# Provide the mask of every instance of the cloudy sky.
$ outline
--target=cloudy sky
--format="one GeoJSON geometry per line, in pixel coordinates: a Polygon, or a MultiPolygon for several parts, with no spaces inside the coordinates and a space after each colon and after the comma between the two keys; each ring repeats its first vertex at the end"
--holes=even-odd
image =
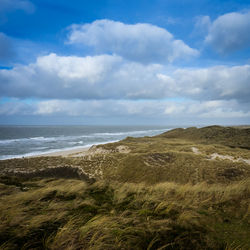
{"type": "Polygon", "coordinates": [[[250,0],[167,0],[52,0],[0,0],[0,124],[148,124],[165,125],[250,124],[250,0]]]}

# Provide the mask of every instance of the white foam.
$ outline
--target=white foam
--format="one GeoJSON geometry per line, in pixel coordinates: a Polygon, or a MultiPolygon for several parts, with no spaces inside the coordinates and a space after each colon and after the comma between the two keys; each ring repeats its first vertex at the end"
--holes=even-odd
{"type": "Polygon", "coordinates": [[[0,144],[7,144],[20,142],[20,143],[24,142],[33,141],[55,141],[56,139],[56,137],[32,137],[30,138],[22,138],[12,139],[0,140],[0,144]]]}
{"type": "Polygon", "coordinates": [[[87,144],[83,146],[67,147],[68,148],[57,149],[53,149],[46,151],[34,151],[29,153],[17,155],[6,155],[0,156],[0,160],[5,160],[9,159],[20,158],[36,156],[41,156],[46,155],[52,153],[62,152],[70,150],[81,149],[88,148],[94,145],[97,145],[111,143],[116,142],[119,140],[114,140],[112,141],[108,141],[100,143],[87,144]]]}
{"type": "Polygon", "coordinates": [[[21,138],[0,140],[0,144],[20,143],[24,142],[35,141],[49,141],[47,142],[54,141],[64,141],[75,140],[81,138],[92,138],[100,136],[101,137],[120,136],[140,135],[144,134],[147,135],[153,133],[164,132],[169,130],[171,129],[161,129],[157,130],[142,130],[136,131],[116,132],[111,132],[95,133],[88,135],[67,136],[47,137],[39,136],[41,137],[21,138]]]}
{"type": "Polygon", "coordinates": [[[165,132],[172,129],[152,129],[150,130],[143,130],[120,132],[112,132],[94,133],[87,135],[67,136],[47,137],[39,136],[37,137],[23,138],[4,140],[0,140],[0,145],[1,143],[4,148],[4,144],[9,144],[14,145],[10,143],[25,143],[25,145],[19,145],[17,146],[24,147],[28,146],[29,141],[32,146],[35,141],[36,145],[37,146],[38,142],[40,147],[34,147],[33,151],[25,154],[13,155],[4,155],[0,156],[0,160],[15,158],[19,158],[26,157],[35,156],[58,152],[63,151],[72,150],[80,148],[85,148],[94,145],[109,143],[118,141],[128,136],[150,136],[158,134],[162,132],[165,132]],[[41,150],[45,149],[52,146],[42,147],[47,145],[41,143],[46,142],[48,143],[53,142],[60,142],[61,145],[53,144],[54,147],[62,147],[65,145],[72,145],[71,147],[61,148],[56,148],[44,151],[41,150]],[[84,145],[84,143],[88,143],[89,141],[87,138],[93,138],[93,143],[84,145]]]}

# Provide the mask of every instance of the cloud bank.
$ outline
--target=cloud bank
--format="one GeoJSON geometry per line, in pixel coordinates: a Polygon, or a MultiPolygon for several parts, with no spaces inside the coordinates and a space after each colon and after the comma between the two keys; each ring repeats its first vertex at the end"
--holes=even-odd
{"type": "MultiPolygon", "coordinates": [[[[75,25],[70,26],[67,42],[74,46],[79,46],[86,50],[86,46],[92,52],[90,56],[63,56],[53,53],[43,56],[39,56],[34,63],[17,65],[10,69],[0,69],[0,112],[0,116],[17,115],[49,116],[100,117],[131,117],[135,120],[141,118],[178,119],[196,121],[196,119],[235,119],[250,119],[249,105],[250,87],[250,65],[228,66],[219,65],[211,67],[199,67],[191,68],[174,66],[173,62],[181,59],[193,57],[199,55],[198,51],[190,47],[182,41],[176,39],[167,30],[154,25],[142,23],[134,24],[126,24],[109,20],[98,20],[89,24],[75,25]],[[11,101],[1,101],[5,97],[10,98],[11,101]]],[[[245,34],[248,27],[249,12],[243,13],[231,13],[221,16],[212,22],[208,16],[198,18],[197,29],[204,29],[208,34],[206,38],[206,44],[212,45],[219,53],[226,53],[248,46],[248,38],[245,34]],[[236,38],[238,35],[241,39],[239,42],[236,38]]],[[[9,58],[11,53],[11,47],[7,37],[0,32],[0,58],[9,58]]]]}
{"type": "Polygon", "coordinates": [[[183,68],[170,69],[166,66],[158,64],[142,64],[125,60],[119,56],[109,55],[89,56],[85,57],[67,56],[59,56],[55,54],[38,57],[36,63],[25,66],[18,66],[10,70],[0,70],[0,95],[9,97],[26,98],[34,97],[41,98],[68,99],[79,99],[83,100],[96,99],[160,99],[172,97],[177,97],[190,98],[198,100],[227,100],[234,99],[240,102],[249,100],[250,92],[249,84],[250,80],[250,65],[246,65],[230,67],[226,66],[218,66],[207,68],[199,68],[195,69],[183,68]]]}
{"type": "Polygon", "coordinates": [[[17,100],[0,105],[0,115],[25,115],[54,116],[83,117],[131,117],[135,119],[142,118],[147,118],[165,120],[167,119],[176,120],[180,119],[187,122],[196,119],[196,121],[207,120],[214,121],[224,119],[250,119],[250,112],[247,105],[239,105],[235,100],[223,101],[200,101],[188,100],[183,102],[181,101],[157,101],[151,100],[140,102],[132,100],[101,100],[97,101],[93,100],[58,100],[49,100],[39,101],[35,103],[23,102],[21,103],[17,100]]]}
{"type": "Polygon", "coordinates": [[[88,24],[70,26],[70,33],[68,37],[68,43],[73,44],[78,44],[93,47],[97,53],[110,53],[119,55],[129,60],[144,63],[149,63],[172,62],[178,59],[187,58],[200,55],[196,49],[191,48],[181,40],[174,39],[173,35],[166,30],[157,26],[145,23],[129,24],[103,19],[105,20],[98,20],[88,24]]]}

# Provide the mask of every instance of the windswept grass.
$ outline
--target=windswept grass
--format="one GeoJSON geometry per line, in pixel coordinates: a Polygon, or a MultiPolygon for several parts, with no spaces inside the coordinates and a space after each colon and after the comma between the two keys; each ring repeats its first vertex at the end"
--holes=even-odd
{"type": "Polygon", "coordinates": [[[167,182],[151,186],[145,184],[97,182],[91,185],[78,180],[45,179],[21,182],[23,187],[29,187],[25,192],[15,185],[1,184],[1,191],[6,187],[7,193],[0,198],[1,221],[0,232],[1,249],[29,248],[70,249],[199,249],[225,249],[235,244],[242,245],[243,249],[250,244],[248,235],[250,219],[249,203],[250,199],[250,182],[247,180],[229,185],[210,185],[206,183],[200,183],[196,185],[171,183],[167,182]]]}
{"type": "Polygon", "coordinates": [[[245,162],[235,162],[228,160],[212,159],[208,157],[213,153],[250,159],[249,144],[249,130],[239,129],[216,127],[209,127],[201,129],[192,128],[184,130],[178,129],[153,137],[134,138],[129,137],[120,142],[97,146],[98,150],[86,156],[74,158],[52,157],[41,157],[0,161],[0,249],[88,249],[92,250],[111,249],[210,249],[250,249],[250,165],[245,162]],[[196,147],[200,153],[194,154],[191,147],[196,147]],[[89,178],[94,182],[85,182],[89,178]],[[119,147],[127,150],[121,152],[119,147]],[[88,178],[80,178],[86,175],[88,178]]]}

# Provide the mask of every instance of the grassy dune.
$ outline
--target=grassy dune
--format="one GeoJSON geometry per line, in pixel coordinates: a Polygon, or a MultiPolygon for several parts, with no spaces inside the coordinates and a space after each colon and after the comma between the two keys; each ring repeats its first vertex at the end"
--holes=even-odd
{"type": "Polygon", "coordinates": [[[88,155],[81,157],[41,157],[0,161],[0,249],[229,249],[250,249],[250,165],[243,161],[235,162],[231,160],[211,159],[211,154],[216,153],[242,159],[250,159],[250,138],[248,129],[224,128],[215,126],[199,129],[174,130],[155,137],[131,138],[115,143],[97,146],[91,149],[88,155]],[[229,130],[235,135],[234,139],[227,135],[229,130]],[[192,147],[198,148],[198,153],[193,152],[192,147]]]}

